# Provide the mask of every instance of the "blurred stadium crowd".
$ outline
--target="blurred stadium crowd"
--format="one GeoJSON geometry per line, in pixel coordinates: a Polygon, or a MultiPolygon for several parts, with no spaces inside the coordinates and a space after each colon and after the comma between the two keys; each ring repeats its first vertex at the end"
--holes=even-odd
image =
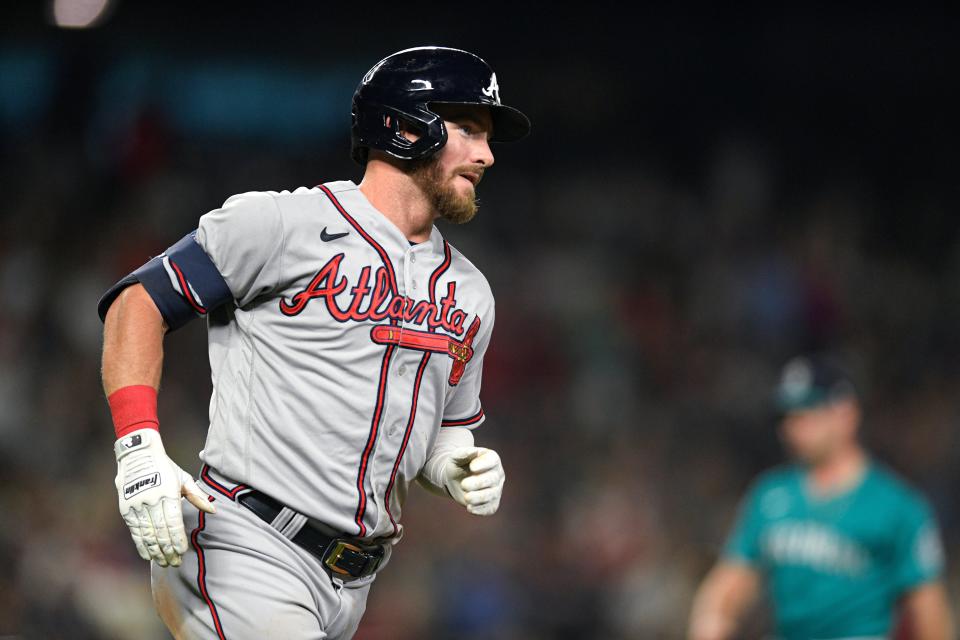
{"type": "MultiPolygon", "coordinates": [[[[405,512],[405,538],[375,585],[358,638],[681,638],[694,588],[716,556],[743,490],[754,473],[782,460],[768,397],[780,364],[799,350],[831,348],[849,358],[867,402],[865,437],[874,453],[928,493],[945,535],[953,598],[960,578],[960,511],[953,490],[960,482],[960,248],[949,234],[920,239],[917,249],[903,254],[889,234],[909,233],[911,216],[932,206],[918,189],[897,204],[896,222],[878,223],[879,188],[868,180],[826,179],[814,192],[787,192],[789,163],[772,161],[784,151],[775,140],[730,129],[703,145],[703,170],[678,176],[657,169],[656,156],[632,163],[550,154],[549,132],[535,131],[530,150],[505,151],[481,187],[482,211],[470,226],[441,229],[489,278],[497,300],[497,324],[484,375],[485,423],[477,440],[502,452],[508,479],[500,514],[490,519],[470,518],[454,505],[414,489],[405,512]]],[[[107,286],[194,227],[197,217],[236,192],[294,187],[360,175],[348,162],[345,136],[321,148],[283,148],[228,136],[195,139],[175,132],[161,111],[146,105],[108,136],[70,106],[79,89],[64,77],[58,95],[69,98],[23,136],[7,128],[1,147],[0,177],[6,196],[0,222],[0,567],[0,633],[33,638],[165,638],[151,605],[146,564],[138,558],[115,507],[111,425],[98,377],[101,328],[94,305],[107,286]]],[[[182,466],[198,470],[210,383],[202,321],[169,336],[159,414],[167,449],[182,466]]],[[[816,141],[825,158],[836,151],[827,135],[816,141]]]]}

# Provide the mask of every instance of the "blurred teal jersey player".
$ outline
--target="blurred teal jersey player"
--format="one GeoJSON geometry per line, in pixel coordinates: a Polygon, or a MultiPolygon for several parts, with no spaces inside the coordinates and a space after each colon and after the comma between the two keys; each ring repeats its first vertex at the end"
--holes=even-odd
{"type": "Polygon", "coordinates": [[[777,408],[782,412],[781,435],[796,462],[767,472],[755,481],[742,503],[738,519],[719,562],[702,584],[694,604],[690,627],[690,640],[720,640],[736,637],[737,623],[764,584],[773,607],[777,637],[783,640],[890,639],[901,616],[911,640],[952,639],[952,622],[941,580],[943,555],[934,515],[925,498],[865,452],[857,439],[861,410],[850,378],[830,360],[804,357],[792,360],[785,368],[776,392],[777,408]]]}
{"type": "Polygon", "coordinates": [[[816,496],[806,487],[806,470],[797,466],[769,472],[758,481],[746,499],[740,518],[724,552],[726,561],[742,563],[766,575],[781,638],[883,637],[892,627],[894,606],[901,595],[940,577],[942,556],[932,515],[923,499],[875,462],[868,462],[859,482],[836,495],[816,496]]]}

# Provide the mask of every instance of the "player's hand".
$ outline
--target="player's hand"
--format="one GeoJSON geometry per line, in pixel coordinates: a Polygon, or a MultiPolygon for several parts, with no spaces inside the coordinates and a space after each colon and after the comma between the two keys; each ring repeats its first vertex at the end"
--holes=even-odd
{"type": "Polygon", "coordinates": [[[466,507],[469,513],[477,515],[493,515],[498,509],[505,480],[505,475],[500,457],[494,450],[480,447],[462,447],[452,451],[445,464],[444,473],[446,487],[453,499],[466,507]]]}
{"type": "Polygon", "coordinates": [[[153,429],[139,429],[117,440],[114,447],[118,465],[115,483],[118,492],[120,513],[128,527],[139,554],[145,560],[154,560],[161,566],[179,566],[188,544],[183,522],[180,497],[184,497],[199,509],[208,513],[214,513],[215,509],[193,479],[166,455],[159,433],[153,429]]]}

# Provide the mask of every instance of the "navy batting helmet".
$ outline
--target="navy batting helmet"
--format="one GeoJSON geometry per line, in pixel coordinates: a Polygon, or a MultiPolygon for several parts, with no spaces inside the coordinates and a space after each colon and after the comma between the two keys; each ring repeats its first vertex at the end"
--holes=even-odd
{"type": "Polygon", "coordinates": [[[362,165],[366,162],[369,148],[382,150],[397,158],[409,160],[427,157],[441,148],[447,140],[447,132],[441,117],[431,109],[431,105],[448,104],[484,105],[489,107],[493,123],[492,142],[507,142],[522,139],[530,130],[530,120],[518,110],[501,104],[496,74],[485,61],[473,54],[459,49],[431,46],[412,48],[395,53],[380,61],[365,74],[353,97],[352,108],[352,158],[362,165]],[[401,134],[401,121],[418,133],[419,138],[413,143],[401,134]]]}

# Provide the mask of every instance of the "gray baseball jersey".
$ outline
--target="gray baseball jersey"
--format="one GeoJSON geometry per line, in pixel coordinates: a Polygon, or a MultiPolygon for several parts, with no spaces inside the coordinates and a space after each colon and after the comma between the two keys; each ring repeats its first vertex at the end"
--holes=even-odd
{"type": "Polygon", "coordinates": [[[494,300],[485,277],[433,228],[428,241],[412,245],[390,221],[373,208],[354,182],[344,181],[287,192],[253,192],[230,197],[223,206],[200,217],[199,228],[117,284],[100,301],[101,316],[122,288],[138,280],[144,285],[172,329],[197,316],[207,316],[213,391],[210,406],[210,427],[201,459],[230,479],[259,490],[338,531],[364,538],[399,538],[401,508],[409,486],[419,472],[442,426],[476,427],[485,420],[479,397],[483,359],[494,323],[494,300]]]}

